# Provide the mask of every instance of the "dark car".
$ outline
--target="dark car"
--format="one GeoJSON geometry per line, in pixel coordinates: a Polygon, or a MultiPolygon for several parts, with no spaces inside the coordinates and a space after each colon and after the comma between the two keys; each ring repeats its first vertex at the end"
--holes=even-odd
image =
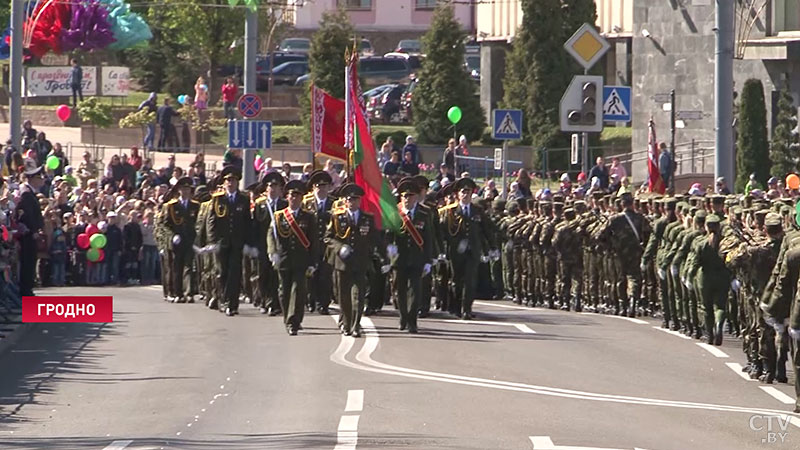
{"type": "Polygon", "coordinates": [[[388,123],[392,122],[397,123],[402,122],[400,113],[401,99],[407,88],[406,84],[394,84],[380,94],[370,97],[367,101],[367,112],[371,119],[388,123]]]}
{"type": "MultiPolygon", "coordinates": [[[[256,66],[257,76],[257,90],[267,90],[270,71],[270,61],[269,57],[262,57],[257,60],[256,66]]],[[[274,70],[281,65],[287,62],[305,62],[307,65],[308,57],[306,54],[279,52],[274,52],[269,55],[272,59],[272,69],[274,70]]],[[[297,77],[291,81],[293,83],[297,77]]]]}
{"type": "Polygon", "coordinates": [[[406,90],[403,94],[400,101],[400,112],[399,110],[400,120],[403,122],[411,123],[413,121],[412,102],[413,91],[414,91],[419,82],[419,80],[416,76],[412,75],[411,80],[406,90]]]}
{"type": "Polygon", "coordinates": [[[367,86],[376,86],[382,84],[403,82],[407,81],[411,71],[408,61],[404,58],[366,57],[359,60],[359,74],[362,78],[367,86]]]}
{"type": "Polygon", "coordinates": [[[272,72],[273,81],[273,85],[294,85],[297,78],[308,73],[309,71],[309,65],[307,61],[289,61],[291,62],[286,62],[274,68],[272,72]]]}

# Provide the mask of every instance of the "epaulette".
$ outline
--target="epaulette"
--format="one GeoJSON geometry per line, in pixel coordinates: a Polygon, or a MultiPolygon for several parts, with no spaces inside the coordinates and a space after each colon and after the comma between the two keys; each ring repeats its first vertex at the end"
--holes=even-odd
{"type": "Polygon", "coordinates": [[[263,197],[263,196],[256,199],[255,203],[261,203],[265,202],[267,197],[263,197]]]}
{"type": "Polygon", "coordinates": [[[224,191],[220,191],[220,192],[213,193],[212,196],[213,197],[217,197],[222,196],[224,195],[224,191]]]}
{"type": "Polygon", "coordinates": [[[168,204],[166,205],[177,203],[177,199],[172,199],[165,203],[168,204]]]}
{"type": "Polygon", "coordinates": [[[454,202],[450,204],[439,208],[439,212],[441,213],[454,208],[458,205],[458,202],[454,202]]]}
{"type": "Polygon", "coordinates": [[[191,201],[191,202],[199,205],[201,203],[193,199],[189,201],[191,201]]]}

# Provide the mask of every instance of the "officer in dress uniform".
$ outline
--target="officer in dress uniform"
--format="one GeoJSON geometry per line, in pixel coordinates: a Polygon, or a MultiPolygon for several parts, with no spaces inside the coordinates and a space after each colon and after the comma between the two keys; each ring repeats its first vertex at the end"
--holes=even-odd
{"type": "Polygon", "coordinates": [[[20,295],[25,296],[34,296],[33,290],[35,279],[36,260],[37,256],[36,235],[44,226],[40,205],[36,195],[42,187],[44,183],[42,171],[43,167],[37,166],[33,160],[27,159],[24,166],[25,183],[22,188],[22,192],[20,200],[16,207],[15,214],[20,227],[21,238],[20,243],[20,295]]]}
{"type": "Polygon", "coordinates": [[[402,221],[402,227],[400,231],[391,233],[390,243],[387,247],[388,256],[393,262],[394,274],[396,283],[397,303],[400,315],[400,330],[408,329],[411,334],[417,333],[417,317],[419,305],[422,300],[422,278],[431,272],[433,253],[433,236],[430,218],[427,212],[417,204],[419,188],[417,184],[411,180],[404,180],[399,183],[397,190],[401,198],[399,210],[402,221]]]}
{"type": "MultiPolygon", "coordinates": [[[[430,220],[429,226],[433,235],[432,251],[437,263],[445,259],[441,247],[441,237],[439,233],[439,218],[436,197],[428,194],[429,181],[424,175],[418,175],[410,178],[417,185],[419,190],[418,199],[418,207],[423,208],[428,215],[430,220]]],[[[429,315],[433,290],[433,271],[422,278],[422,301],[419,306],[419,311],[418,316],[423,319],[429,315]]]]}
{"type": "Polygon", "coordinates": [[[318,259],[318,240],[313,238],[317,235],[316,219],[313,214],[302,209],[302,199],[306,191],[306,185],[298,180],[293,180],[286,184],[288,199],[288,207],[276,212],[274,218],[275,224],[274,233],[267,234],[267,239],[270,261],[278,270],[280,289],[280,300],[284,315],[284,321],[288,334],[294,336],[300,328],[304,313],[304,306],[307,300],[307,280],[312,277],[316,269],[314,265],[318,259]]]}
{"type": "MultiPolygon", "coordinates": [[[[331,210],[333,206],[333,199],[329,198],[329,190],[332,183],[332,179],[329,173],[323,170],[318,170],[311,173],[308,183],[309,193],[304,196],[302,205],[303,209],[314,214],[317,220],[317,226],[318,232],[317,236],[309,237],[318,240],[319,249],[324,248],[325,234],[331,219],[331,210]]],[[[325,315],[329,314],[329,305],[331,300],[333,268],[322,251],[319,251],[319,261],[315,262],[317,269],[310,281],[308,305],[308,311],[312,313],[315,309],[321,314],[325,315]]]]}
{"type": "Polygon", "coordinates": [[[342,333],[349,336],[360,337],[361,333],[360,321],[364,303],[364,298],[367,287],[368,274],[372,269],[372,253],[379,247],[380,235],[375,226],[374,217],[370,213],[360,210],[360,201],[364,194],[363,189],[355,184],[347,184],[342,187],[339,194],[345,199],[345,208],[336,210],[332,215],[331,222],[325,233],[324,242],[327,246],[327,263],[335,269],[334,274],[338,291],[337,295],[342,315],[340,325],[342,333]]]}
{"type": "Polygon", "coordinates": [[[463,320],[472,320],[472,305],[477,284],[477,272],[483,255],[487,253],[493,259],[499,257],[488,219],[483,210],[480,206],[472,204],[472,195],[477,187],[473,180],[469,178],[462,178],[457,181],[454,189],[457,193],[459,201],[445,207],[440,211],[441,223],[444,229],[448,250],[448,258],[453,266],[453,277],[456,291],[454,311],[460,314],[463,320]]]}
{"type": "Polygon", "coordinates": [[[171,277],[173,301],[177,303],[194,302],[191,293],[191,272],[194,255],[193,246],[196,235],[196,223],[200,207],[199,203],[191,198],[192,188],[192,180],[188,177],[183,177],[174,185],[179,194],[179,198],[174,198],[163,205],[162,216],[163,224],[166,228],[167,235],[171,244],[169,249],[171,266],[169,273],[171,277]]]}
{"type": "Polygon", "coordinates": [[[242,258],[245,253],[252,254],[258,251],[249,245],[254,235],[253,230],[248,197],[238,190],[238,184],[242,173],[233,166],[228,166],[223,169],[221,176],[224,181],[224,191],[212,195],[212,204],[208,219],[207,229],[210,241],[214,247],[217,257],[219,291],[221,292],[220,309],[229,317],[238,314],[239,298],[241,287],[242,258]]]}
{"type": "Polygon", "coordinates": [[[289,205],[282,196],[285,180],[278,172],[272,172],[265,175],[261,181],[266,194],[256,200],[254,215],[256,220],[259,254],[258,264],[259,268],[259,296],[258,300],[261,313],[276,316],[282,313],[279,297],[279,287],[277,270],[269,260],[267,249],[267,235],[277,233],[272,222],[276,212],[285,208],[289,205]]]}

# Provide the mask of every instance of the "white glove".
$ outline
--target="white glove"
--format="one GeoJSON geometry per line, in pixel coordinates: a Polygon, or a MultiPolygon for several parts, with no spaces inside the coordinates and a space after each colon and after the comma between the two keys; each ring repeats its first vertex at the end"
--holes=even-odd
{"type": "Polygon", "coordinates": [[[180,245],[180,244],[182,240],[180,235],[179,234],[175,234],[172,239],[172,242],[174,246],[180,245]]]}
{"type": "Polygon", "coordinates": [[[397,256],[398,252],[398,250],[397,246],[393,244],[389,244],[388,246],[387,244],[386,252],[389,259],[393,259],[397,256]]]}
{"type": "Polygon", "coordinates": [[[794,328],[789,328],[789,335],[796,341],[800,341],[800,329],[794,328]]]}
{"type": "Polygon", "coordinates": [[[508,241],[504,246],[504,248],[507,250],[505,251],[509,251],[513,250],[513,243],[512,241],[508,241]]]}
{"type": "Polygon", "coordinates": [[[384,274],[388,273],[391,269],[391,265],[390,264],[386,264],[386,265],[381,266],[381,273],[384,274]]]}
{"type": "Polygon", "coordinates": [[[313,276],[316,271],[316,267],[314,266],[309,266],[306,271],[306,277],[309,278],[313,277],[313,276]]]}
{"type": "Polygon", "coordinates": [[[763,311],[761,312],[767,313],[768,308],[769,308],[768,304],[762,302],[759,304],[759,308],[763,311]]]}
{"type": "Polygon", "coordinates": [[[731,281],[731,286],[732,290],[736,293],[738,293],[740,288],[741,288],[741,284],[739,280],[735,278],[731,281]]]}
{"type": "Polygon", "coordinates": [[[423,267],[422,275],[425,276],[429,274],[431,270],[431,265],[430,263],[426,263],[423,267]]]}
{"type": "Polygon", "coordinates": [[[764,318],[765,323],[771,327],[775,328],[775,327],[777,324],[777,322],[775,318],[774,317],[766,316],[764,318]]]}
{"type": "Polygon", "coordinates": [[[243,253],[248,256],[252,258],[257,258],[258,256],[258,250],[256,247],[248,246],[250,245],[245,245],[243,249],[243,253]]]}
{"type": "Polygon", "coordinates": [[[646,265],[643,261],[640,265],[640,270],[641,272],[645,272],[646,270],[646,265]]]}
{"type": "Polygon", "coordinates": [[[445,262],[447,261],[447,257],[446,254],[442,253],[438,255],[437,260],[440,262],[445,262]]]}
{"type": "Polygon", "coordinates": [[[692,286],[688,279],[684,278],[683,285],[688,289],[692,289],[692,286]]]}
{"type": "Polygon", "coordinates": [[[203,254],[204,252],[203,253],[204,248],[201,248],[195,245],[192,245],[192,249],[195,254],[203,254]]]}
{"type": "Polygon", "coordinates": [[[676,265],[671,265],[671,273],[673,276],[677,276],[678,274],[678,269],[676,265]]]}
{"type": "Polygon", "coordinates": [[[657,272],[658,274],[659,279],[664,280],[666,279],[666,273],[663,269],[659,268],[657,272]]]}
{"type": "Polygon", "coordinates": [[[219,245],[217,244],[211,244],[205,247],[207,253],[216,253],[219,249],[219,245]]]}
{"type": "Polygon", "coordinates": [[[481,263],[488,263],[490,258],[488,255],[481,255],[480,259],[481,263]]]}
{"type": "Polygon", "coordinates": [[[269,255],[269,259],[273,266],[277,266],[279,264],[280,260],[280,255],[277,253],[273,253],[269,255]]]}
{"type": "Polygon", "coordinates": [[[165,250],[161,249],[163,250],[159,250],[159,254],[162,256],[164,256],[166,254],[165,250]]]}
{"type": "Polygon", "coordinates": [[[340,249],[338,253],[339,257],[343,260],[347,259],[349,257],[353,250],[349,245],[345,244],[340,248],[340,249]]]}
{"type": "Polygon", "coordinates": [[[489,252],[489,256],[492,261],[498,261],[500,258],[500,251],[498,250],[490,250],[489,252]]]}
{"type": "Polygon", "coordinates": [[[458,244],[457,248],[457,252],[458,254],[462,254],[466,251],[468,246],[468,242],[466,239],[462,239],[458,244]]]}
{"type": "Polygon", "coordinates": [[[786,325],[781,323],[776,323],[773,327],[777,334],[780,334],[778,335],[785,333],[786,327],[786,325]]]}

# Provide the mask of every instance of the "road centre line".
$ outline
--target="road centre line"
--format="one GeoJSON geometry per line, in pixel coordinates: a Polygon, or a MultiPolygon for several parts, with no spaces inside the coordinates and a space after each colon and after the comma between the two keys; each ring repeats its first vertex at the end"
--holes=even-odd
{"type": "Polygon", "coordinates": [[[536,331],[524,324],[512,322],[492,321],[467,320],[453,319],[445,319],[427,318],[419,322],[433,322],[454,323],[469,324],[486,325],[509,326],[513,326],[523,333],[532,334],[536,334],[536,331]]]}
{"type": "Polygon", "coordinates": [[[124,449],[134,441],[132,440],[117,440],[112,442],[107,446],[102,450],[122,450],[124,449]]]}

